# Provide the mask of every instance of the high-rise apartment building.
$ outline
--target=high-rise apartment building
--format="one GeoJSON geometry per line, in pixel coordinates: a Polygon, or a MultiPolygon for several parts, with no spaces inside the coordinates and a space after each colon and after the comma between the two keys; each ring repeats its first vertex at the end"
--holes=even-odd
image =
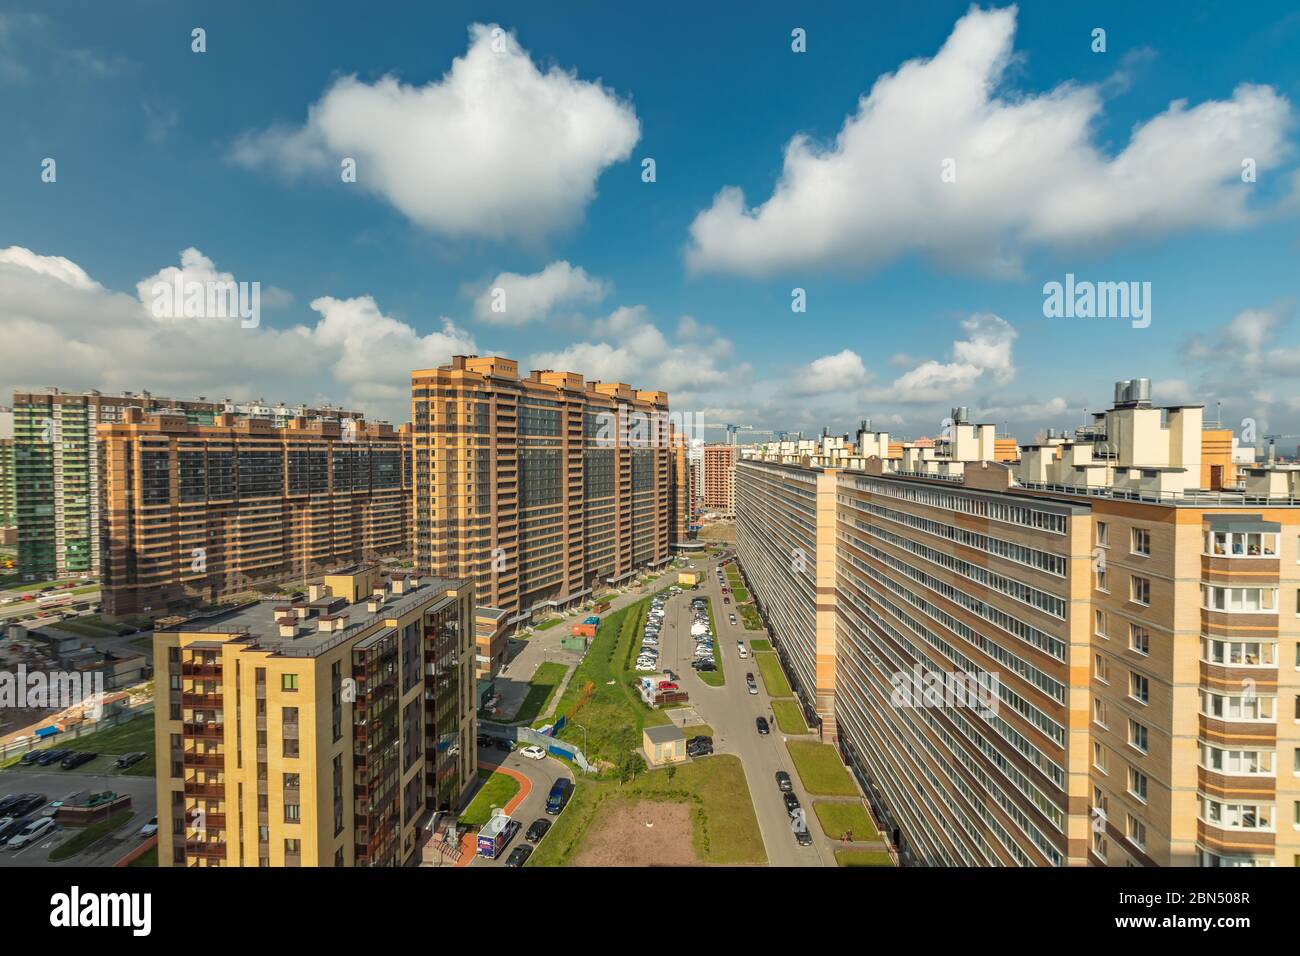
{"type": "Polygon", "coordinates": [[[16,490],[14,464],[14,422],[12,409],[0,405],[0,528],[13,529],[16,524],[16,490]]]}
{"type": "Polygon", "coordinates": [[[214,601],[254,589],[278,586],[358,562],[410,557],[410,434],[384,423],[295,418],[279,429],[267,420],[219,414],[212,425],[195,425],[176,413],[146,414],[132,407],[117,424],[99,426],[104,508],[102,523],[102,585],[104,610],[115,615],[214,601]]]}
{"type": "Polygon", "coordinates": [[[702,505],[705,510],[719,513],[725,517],[732,517],[735,513],[735,468],[739,455],[737,446],[729,444],[709,444],[703,448],[703,484],[702,505]]]}
{"type": "Polygon", "coordinates": [[[697,524],[693,475],[690,459],[690,442],[684,434],[674,431],[670,438],[671,467],[670,522],[670,546],[680,547],[693,538],[697,524]]]}
{"type": "Polygon", "coordinates": [[[159,866],[396,866],[408,864],[419,852],[424,823],[433,811],[456,809],[476,775],[473,593],[469,583],[395,574],[387,581],[372,567],[326,576],[305,599],[260,602],[217,616],[159,628],[154,635],[159,866]]]}
{"type": "Polygon", "coordinates": [[[1300,469],[1283,466],[1226,467],[1234,451],[1202,427],[1201,406],[1154,407],[1141,380],[1119,385],[1115,404],[1074,434],[1020,447],[1017,462],[999,462],[993,425],[973,425],[956,413],[950,435],[926,447],[903,443],[899,460],[869,456],[858,467],[828,468],[753,460],[738,465],[737,535],[740,559],[806,707],[816,710],[910,863],[951,865],[1294,866],[1300,846],[1300,469]],[[815,559],[791,562],[790,551],[811,549],[815,559]],[[834,585],[826,586],[829,551],[834,585]]]}
{"type": "Polygon", "coordinates": [[[529,619],[533,612],[567,606],[669,560],[672,475],[666,392],[637,390],[623,383],[586,382],[578,373],[537,370],[523,379],[515,361],[500,357],[455,356],[449,366],[412,372],[415,481],[415,561],[422,572],[474,580],[479,605],[507,611],[507,627],[529,619]]]}
{"type": "MultiPolygon", "coordinates": [[[[183,416],[190,424],[212,424],[216,416],[237,407],[228,400],[216,402],[206,400],[184,401],[156,396],[146,391],[113,396],[94,391],[73,394],[50,388],[42,392],[15,392],[13,400],[15,442],[16,504],[19,545],[18,566],[24,572],[38,575],[97,576],[100,568],[100,461],[96,431],[100,424],[120,422],[126,409],[138,408],[146,412],[163,411],[183,416]]],[[[338,410],[322,411],[301,407],[302,417],[354,418],[358,413],[338,410]]],[[[240,417],[255,417],[253,411],[263,403],[244,407],[240,417]]],[[[275,409],[267,407],[267,418],[273,418],[275,409]]]]}

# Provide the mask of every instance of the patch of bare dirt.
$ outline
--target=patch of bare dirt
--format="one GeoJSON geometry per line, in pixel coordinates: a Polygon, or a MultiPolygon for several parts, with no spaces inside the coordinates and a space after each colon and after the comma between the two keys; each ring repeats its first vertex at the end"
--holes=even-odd
{"type": "Polygon", "coordinates": [[[570,865],[593,867],[689,866],[702,864],[692,845],[691,809],[689,804],[642,800],[637,802],[611,801],[602,807],[596,820],[589,828],[581,848],[572,860],[570,865]]]}

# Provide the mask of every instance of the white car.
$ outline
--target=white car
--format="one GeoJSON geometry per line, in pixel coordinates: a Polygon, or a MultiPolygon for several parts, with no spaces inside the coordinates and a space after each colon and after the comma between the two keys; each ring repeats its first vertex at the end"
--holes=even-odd
{"type": "Polygon", "coordinates": [[[539,760],[545,758],[546,754],[545,750],[539,746],[532,745],[521,749],[519,753],[524,757],[531,759],[539,760]]]}
{"type": "Polygon", "coordinates": [[[749,655],[748,650],[743,642],[744,641],[737,641],[737,648],[738,654],[741,659],[747,659],[749,655]]]}
{"type": "Polygon", "coordinates": [[[39,839],[56,826],[51,817],[41,817],[30,822],[8,841],[7,847],[12,850],[20,849],[39,839]]]}
{"type": "Polygon", "coordinates": [[[153,816],[139,831],[139,837],[146,838],[156,835],[158,828],[157,816],[153,816]]]}

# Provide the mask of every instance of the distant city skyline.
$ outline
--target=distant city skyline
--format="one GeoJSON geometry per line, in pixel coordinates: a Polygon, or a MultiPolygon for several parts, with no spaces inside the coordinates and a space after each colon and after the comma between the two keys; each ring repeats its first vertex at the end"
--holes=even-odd
{"type": "Polygon", "coordinates": [[[1027,442],[1042,429],[1070,427],[1107,402],[1107,381],[1150,376],[1157,401],[1202,403],[1238,431],[1248,418],[1258,434],[1300,435],[1300,338],[1296,324],[1300,197],[1295,115],[1300,15],[1279,3],[1255,5],[1248,19],[1229,3],[1098,11],[1080,3],[977,7],[941,2],[910,10],[835,5],[810,13],[758,2],[740,23],[726,11],[668,6],[652,19],[591,7],[569,17],[508,2],[487,19],[469,3],[424,10],[377,9],[341,34],[331,20],[237,3],[213,11],[152,10],[147,18],[71,2],[56,21],[41,5],[16,3],[0,14],[0,101],[10,119],[0,245],[0,401],[22,388],[146,389],[175,397],[273,395],[293,404],[353,406],[396,424],[410,419],[409,373],[466,354],[517,356],[525,369],[548,368],[667,391],[672,409],[768,431],[852,433],[862,418],[902,436],[935,435],[953,404],[1027,442]],[[185,284],[238,290],[239,313],[195,314],[178,301],[185,284]],[[1095,309],[1051,309],[1052,286],[1096,289],[1095,309]]]}

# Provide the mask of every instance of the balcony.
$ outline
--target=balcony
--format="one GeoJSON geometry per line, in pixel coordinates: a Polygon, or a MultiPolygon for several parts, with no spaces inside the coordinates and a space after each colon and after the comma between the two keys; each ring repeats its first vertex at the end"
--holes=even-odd
{"type": "Polygon", "coordinates": [[[200,722],[196,723],[183,723],[182,728],[183,736],[205,739],[219,740],[224,739],[224,724],[220,722],[200,722]]]}
{"type": "Polygon", "coordinates": [[[185,796],[207,798],[224,799],[226,795],[226,789],[223,783],[215,782],[210,783],[191,778],[186,778],[184,782],[184,792],[185,796]]]}
{"type": "Polygon", "coordinates": [[[192,662],[182,662],[180,672],[183,677],[200,678],[220,678],[222,674],[222,666],[218,664],[208,664],[192,662]]]}
{"type": "Polygon", "coordinates": [[[222,770],[225,766],[225,753],[201,753],[187,750],[183,755],[183,766],[191,767],[222,770]]]}
{"type": "Polygon", "coordinates": [[[222,710],[224,705],[224,698],[222,694],[210,693],[182,693],[182,705],[187,708],[205,710],[222,710]]]}
{"type": "Polygon", "coordinates": [[[226,855],[226,841],[211,840],[213,841],[186,841],[185,851],[188,856],[211,859],[224,859],[226,855]]]}

